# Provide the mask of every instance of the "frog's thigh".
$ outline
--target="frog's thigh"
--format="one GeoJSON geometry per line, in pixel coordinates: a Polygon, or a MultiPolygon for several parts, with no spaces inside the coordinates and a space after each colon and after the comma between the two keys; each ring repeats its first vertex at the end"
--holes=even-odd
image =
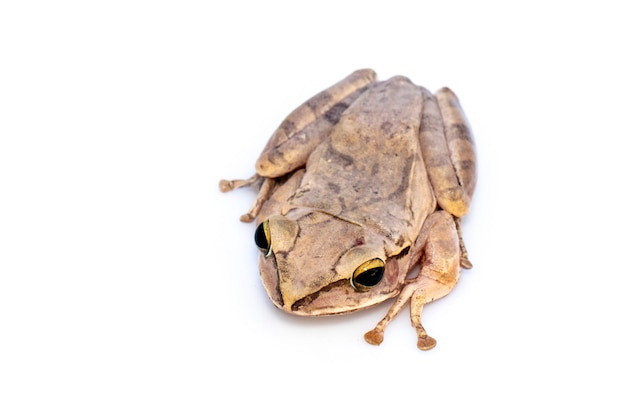
{"type": "Polygon", "coordinates": [[[457,98],[450,89],[444,88],[437,92],[436,98],[428,92],[424,91],[424,109],[419,131],[420,143],[425,165],[439,205],[445,210],[457,217],[461,217],[466,214],[469,208],[476,182],[475,167],[475,151],[470,129],[457,98]]]}
{"type": "Polygon", "coordinates": [[[421,263],[422,265],[420,272],[415,282],[415,290],[411,299],[411,316],[412,324],[416,328],[418,336],[418,348],[425,350],[434,347],[436,343],[434,339],[428,336],[421,322],[421,313],[425,304],[445,296],[456,286],[460,273],[460,250],[458,236],[454,219],[450,214],[445,211],[441,210],[434,213],[427,218],[423,230],[426,234],[421,263]]]}
{"type": "Polygon", "coordinates": [[[350,106],[365,90],[367,86],[375,81],[376,75],[373,70],[366,69],[356,71],[344,79],[308,100],[289,114],[269,140],[256,164],[256,170],[261,176],[275,178],[286,174],[304,165],[309,155],[328,135],[333,126],[337,123],[344,110],[350,106]]]}

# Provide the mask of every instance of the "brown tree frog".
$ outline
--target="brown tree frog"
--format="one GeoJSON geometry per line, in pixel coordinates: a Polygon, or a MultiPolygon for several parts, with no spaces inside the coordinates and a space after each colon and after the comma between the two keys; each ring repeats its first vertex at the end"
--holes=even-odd
{"type": "Polygon", "coordinates": [[[260,190],[251,210],[240,219],[249,223],[256,219],[255,241],[260,251],[260,275],[269,297],[278,308],[296,315],[315,316],[353,312],[395,297],[395,301],[383,319],[364,336],[367,342],[378,345],[382,342],[384,328],[409,301],[412,325],[417,330],[418,348],[425,350],[433,348],[437,342],[427,334],[421,322],[422,306],[448,294],[457,283],[461,268],[471,268],[461,235],[460,220],[468,211],[476,182],[474,141],[457,97],[450,89],[444,88],[433,94],[400,75],[379,83],[373,70],[358,71],[308,100],[289,115],[270,138],[256,164],[256,174],[246,180],[220,181],[221,191],[252,185],[260,190]],[[413,270],[417,276],[408,277],[413,270]]]}

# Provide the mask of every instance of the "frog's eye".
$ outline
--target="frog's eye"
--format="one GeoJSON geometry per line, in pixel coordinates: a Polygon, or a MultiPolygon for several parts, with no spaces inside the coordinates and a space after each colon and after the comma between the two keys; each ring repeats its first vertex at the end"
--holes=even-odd
{"type": "Polygon", "coordinates": [[[361,264],[358,268],[356,268],[350,280],[350,283],[354,289],[361,292],[369,290],[378,284],[382,280],[384,273],[384,261],[378,258],[375,258],[361,264]]]}
{"type": "Polygon", "coordinates": [[[269,225],[268,220],[264,220],[256,229],[254,237],[255,243],[261,252],[263,252],[266,257],[271,254],[271,241],[269,225]]]}

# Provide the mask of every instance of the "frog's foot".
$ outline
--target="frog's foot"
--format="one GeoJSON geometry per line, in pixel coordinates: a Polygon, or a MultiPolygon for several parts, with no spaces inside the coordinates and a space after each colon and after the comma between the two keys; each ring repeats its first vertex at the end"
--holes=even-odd
{"type": "Polygon", "coordinates": [[[433,338],[427,335],[418,338],[417,347],[421,350],[429,350],[435,347],[436,345],[436,340],[433,338]]]}
{"type": "Polygon", "coordinates": [[[219,184],[220,190],[223,192],[227,192],[241,187],[252,186],[259,189],[257,197],[249,211],[240,217],[240,221],[248,223],[254,221],[264,203],[269,199],[276,181],[276,180],[255,174],[251,178],[244,180],[221,180],[219,184]]]}
{"type": "Polygon", "coordinates": [[[374,345],[379,345],[383,342],[384,338],[384,330],[378,328],[378,325],[377,327],[371,330],[364,335],[364,338],[367,343],[374,345]]]}
{"type": "Polygon", "coordinates": [[[369,343],[373,345],[379,345],[383,342],[384,336],[384,331],[390,321],[394,319],[411,298],[412,295],[415,291],[416,282],[412,282],[404,287],[383,319],[377,324],[375,328],[371,330],[364,335],[364,339],[369,343]]]}
{"type": "Polygon", "coordinates": [[[373,345],[380,345],[384,339],[384,330],[392,319],[395,318],[407,302],[411,299],[411,318],[413,325],[416,329],[418,337],[417,347],[421,350],[430,350],[436,346],[436,340],[428,335],[421,323],[421,312],[423,305],[419,296],[420,290],[424,286],[416,280],[403,288],[400,294],[384,318],[377,324],[375,328],[366,333],[364,336],[365,341],[373,345]]]}
{"type": "Polygon", "coordinates": [[[231,191],[238,188],[254,185],[263,179],[258,174],[254,174],[251,178],[243,180],[242,179],[232,180],[223,180],[225,179],[220,180],[219,185],[220,191],[225,192],[231,191]]]}
{"type": "Polygon", "coordinates": [[[435,347],[437,343],[435,339],[428,335],[423,327],[421,323],[417,325],[416,329],[418,337],[417,346],[420,350],[429,350],[435,347]]]}
{"type": "Polygon", "coordinates": [[[422,350],[428,350],[434,348],[436,344],[436,340],[428,335],[421,322],[421,316],[424,305],[447,295],[457,283],[462,263],[461,256],[461,249],[454,220],[450,214],[444,211],[439,211],[430,215],[425,222],[423,229],[426,234],[427,243],[424,247],[424,252],[422,262],[422,267],[415,281],[411,298],[411,321],[417,333],[418,338],[417,347],[422,350]]]}

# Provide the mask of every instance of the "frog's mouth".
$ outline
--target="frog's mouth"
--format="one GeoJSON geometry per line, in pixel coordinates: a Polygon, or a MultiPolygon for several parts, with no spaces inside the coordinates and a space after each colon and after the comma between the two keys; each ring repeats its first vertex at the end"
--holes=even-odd
{"type": "Polygon", "coordinates": [[[395,258],[388,259],[384,276],[379,285],[366,292],[355,290],[348,279],[341,279],[299,297],[284,295],[281,290],[275,261],[265,258],[260,261],[260,270],[263,284],[270,298],[275,306],[288,313],[303,316],[323,316],[349,313],[370,307],[395,296],[399,293],[401,285],[399,285],[398,263],[395,258]]]}
{"type": "Polygon", "coordinates": [[[394,295],[392,294],[382,294],[379,292],[375,294],[367,294],[356,292],[348,280],[344,279],[328,285],[321,289],[296,301],[292,304],[289,312],[298,315],[312,315],[316,316],[340,314],[352,312],[372,306],[394,295]]]}

